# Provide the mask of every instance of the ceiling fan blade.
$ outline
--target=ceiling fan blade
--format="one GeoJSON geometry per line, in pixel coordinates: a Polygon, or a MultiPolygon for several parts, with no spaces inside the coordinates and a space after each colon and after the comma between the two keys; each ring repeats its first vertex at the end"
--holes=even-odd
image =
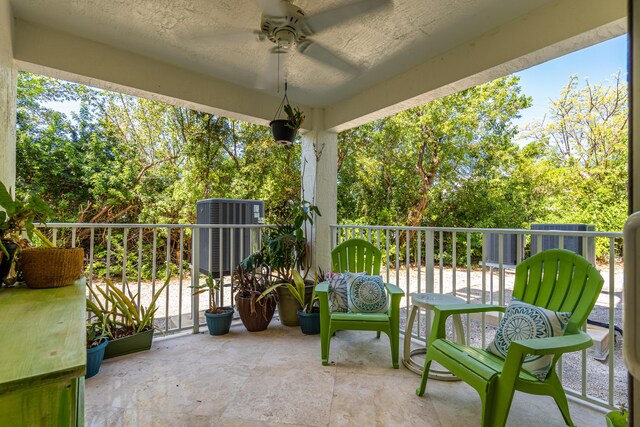
{"type": "Polygon", "coordinates": [[[306,40],[299,44],[297,48],[299,52],[323,64],[325,64],[342,71],[352,74],[356,73],[360,71],[358,66],[341,57],[315,42],[308,40],[306,40]]]}
{"type": "Polygon", "coordinates": [[[194,41],[204,41],[221,43],[245,43],[258,40],[264,40],[264,36],[261,32],[249,30],[236,30],[232,31],[218,32],[205,31],[188,34],[183,38],[194,41]],[[263,37],[260,37],[261,33],[263,37]]]}
{"type": "Polygon", "coordinates": [[[357,0],[345,5],[317,13],[306,18],[306,25],[304,29],[307,35],[315,34],[328,28],[381,8],[392,4],[391,0],[357,0]]]}
{"type": "Polygon", "coordinates": [[[263,11],[263,15],[274,16],[281,16],[286,15],[287,7],[286,3],[289,3],[285,0],[260,0],[260,5],[263,11]]]}

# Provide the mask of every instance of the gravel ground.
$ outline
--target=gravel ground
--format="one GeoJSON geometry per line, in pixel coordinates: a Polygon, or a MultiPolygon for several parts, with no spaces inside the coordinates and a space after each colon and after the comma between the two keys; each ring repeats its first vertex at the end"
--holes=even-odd
{"type": "MultiPolygon", "coordinates": [[[[179,278],[173,278],[168,288],[159,299],[157,304],[156,323],[163,330],[180,326],[187,327],[193,324],[190,314],[191,310],[191,278],[185,274],[181,284],[179,278]]],[[[597,266],[605,280],[602,292],[589,319],[609,324],[610,314],[609,305],[612,300],[614,308],[613,315],[615,325],[622,328],[622,304],[623,266],[619,263],[611,273],[608,264],[597,266]]],[[[603,362],[596,360],[594,350],[589,348],[586,352],[586,379],[585,390],[587,395],[607,401],[610,386],[609,381],[610,357],[603,362]]],[[[475,268],[468,273],[466,269],[458,268],[455,275],[455,295],[470,302],[482,302],[483,286],[483,269],[475,268]]],[[[612,385],[614,394],[613,405],[627,401],[627,372],[624,366],[622,355],[622,339],[617,335],[614,348],[612,385]]],[[[405,266],[397,270],[389,269],[389,282],[399,285],[408,294],[415,292],[426,292],[424,267],[419,277],[417,267],[410,268],[408,274],[405,266]]],[[[485,273],[484,287],[485,301],[494,303],[509,302],[513,288],[514,270],[506,270],[504,277],[504,292],[500,295],[497,269],[493,273],[493,292],[491,292],[491,278],[488,268],[485,273]]],[[[583,388],[582,379],[582,353],[579,352],[563,356],[562,377],[564,385],[580,392],[583,388]]],[[[434,271],[434,281],[433,292],[454,295],[454,275],[451,267],[440,270],[437,266],[434,271]]],[[[151,299],[152,291],[163,284],[163,280],[156,280],[155,286],[151,281],[129,283],[132,294],[139,294],[142,303],[147,304],[151,299]]],[[[479,318],[463,319],[463,323],[471,345],[482,346],[482,323],[479,318]]],[[[401,304],[401,328],[405,327],[410,298],[404,297],[401,304]]],[[[485,324],[485,345],[493,338],[496,328],[488,318],[485,324]]],[[[419,335],[423,340],[426,334],[424,311],[420,320],[419,335]]],[[[227,282],[224,291],[224,305],[231,305],[230,289],[227,282]]],[[[208,297],[203,293],[200,297],[200,310],[208,309],[208,297]]],[[[382,276],[386,281],[387,273],[383,268],[382,276]]],[[[418,331],[417,325],[414,325],[414,334],[418,331]]],[[[95,280],[94,284],[100,285],[101,281],[95,280]]]]}

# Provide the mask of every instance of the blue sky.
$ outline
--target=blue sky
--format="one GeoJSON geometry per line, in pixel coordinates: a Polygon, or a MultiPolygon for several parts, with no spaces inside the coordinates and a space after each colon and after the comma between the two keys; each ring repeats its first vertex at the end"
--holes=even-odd
{"type": "Polygon", "coordinates": [[[605,83],[612,80],[611,76],[621,70],[621,77],[626,81],[627,59],[627,36],[624,35],[527,69],[515,74],[520,77],[520,83],[523,93],[533,98],[533,105],[529,108],[522,111],[521,118],[515,121],[520,128],[535,119],[540,120],[548,110],[549,100],[558,98],[562,89],[568,83],[570,75],[577,74],[580,80],[580,84],[584,86],[585,78],[592,84],[605,83]]]}
{"type": "MultiPolygon", "coordinates": [[[[520,77],[520,83],[523,93],[533,98],[532,106],[521,112],[521,117],[514,122],[521,128],[531,121],[542,119],[548,108],[550,100],[558,98],[562,89],[568,82],[571,75],[575,74],[579,76],[581,86],[587,78],[591,84],[605,83],[611,80],[611,76],[621,70],[623,79],[626,79],[627,61],[627,36],[624,35],[527,69],[515,74],[520,77]]],[[[60,103],[48,103],[44,105],[67,114],[79,110],[79,102],[68,101],[60,103]]]]}

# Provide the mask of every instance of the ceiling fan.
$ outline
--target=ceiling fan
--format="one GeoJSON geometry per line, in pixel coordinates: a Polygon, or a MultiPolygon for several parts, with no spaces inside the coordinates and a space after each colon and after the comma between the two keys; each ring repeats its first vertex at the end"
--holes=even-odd
{"type": "Polygon", "coordinates": [[[212,34],[205,35],[208,39],[223,38],[228,40],[234,38],[245,38],[252,34],[258,42],[269,41],[275,45],[270,49],[269,68],[275,67],[275,62],[279,60],[279,55],[288,53],[294,49],[300,53],[340,71],[351,74],[358,73],[359,66],[313,40],[313,36],[334,26],[387,6],[391,4],[391,0],[353,0],[344,5],[309,15],[289,0],[260,0],[262,11],[259,29],[251,32],[212,34]]]}

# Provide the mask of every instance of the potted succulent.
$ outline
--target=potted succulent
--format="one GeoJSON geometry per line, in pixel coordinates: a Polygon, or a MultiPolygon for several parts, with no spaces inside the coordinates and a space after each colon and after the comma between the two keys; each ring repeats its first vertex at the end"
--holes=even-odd
{"type": "Polygon", "coordinates": [[[106,290],[98,286],[89,289],[92,299],[87,301],[87,310],[95,316],[97,320],[108,325],[107,335],[110,342],[105,351],[105,359],[150,349],[152,343],[154,328],[154,316],[157,309],[156,302],[170,281],[168,277],[164,284],[156,291],[147,307],[137,303],[137,295],[133,295],[125,283],[126,293],[111,281],[106,279],[106,290]]]}
{"type": "Polygon", "coordinates": [[[287,115],[287,119],[273,119],[270,123],[272,134],[276,142],[289,146],[296,140],[297,133],[305,119],[304,113],[297,107],[293,107],[289,104],[287,98],[287,102],[283,108],[286,115],[287,115]]]}
{"type": "MultiPolygon", "coordinates": [[[[269,291],[277,290],[278,296],[278,310],[280,321],[285,326],[299,326],[297,311],[305,306],[292,295],[290,288],[295,285],[293,273],[297,270],[306,271],[307,249],[307,242],[303,228],[305,223],[313,224],[313,213],[320,215],[319,209],[305,200],[299,203],[289,202],[283,219],[278,222],[275,226],[266,230],[263,239],[263,254],[264,260],[269,267],[275,284],[269,291]],[[283,286],[287,284],[293,286],[283,286]]],[[[305,301],[309,300],[314,288],[312,281],[306,281],[305,301]]]]}
{"type": "Polygon", "coordinates": [[[209,291],[209,309],[205,311],[205,315],[207,322],[208,329],[210,334],[216,336],[223,335],[228,333],[233,319],[234,310],[233,307],[217,307],[215,299],[215,294],[220,288],[220,282],[211,276],[207,276],[205,283],[197,286],[190,286],[195,290],[194,295],[203,293],[209,291]]]}
{"type": "Polygon", "coordinates": [[[241,262],[234,271],[234,287],[236,308],[244,325],[248,331],[253,332],[261,331],[267,328],[273,316],[277,301],[277,295],[271,292],[259,301],[257,300],[269,287],[270,283],[270,274],[267,266],[260,262],[261,258],[259,254],[253,254],[241,262]]]}
{"type": "MultiPolygon", "coordinates": [[[[91,319],[87,324],[86,330],[87,342],[87,361],[85,378],[90,378],[94,376],[98,373],[103,360],[106,348],[108,344],[108,318],[104,317],[101,321],[96,321],[95,319],[91,319]]],[[[88,304],[92,302],[87,299],[88,304]]]]}

